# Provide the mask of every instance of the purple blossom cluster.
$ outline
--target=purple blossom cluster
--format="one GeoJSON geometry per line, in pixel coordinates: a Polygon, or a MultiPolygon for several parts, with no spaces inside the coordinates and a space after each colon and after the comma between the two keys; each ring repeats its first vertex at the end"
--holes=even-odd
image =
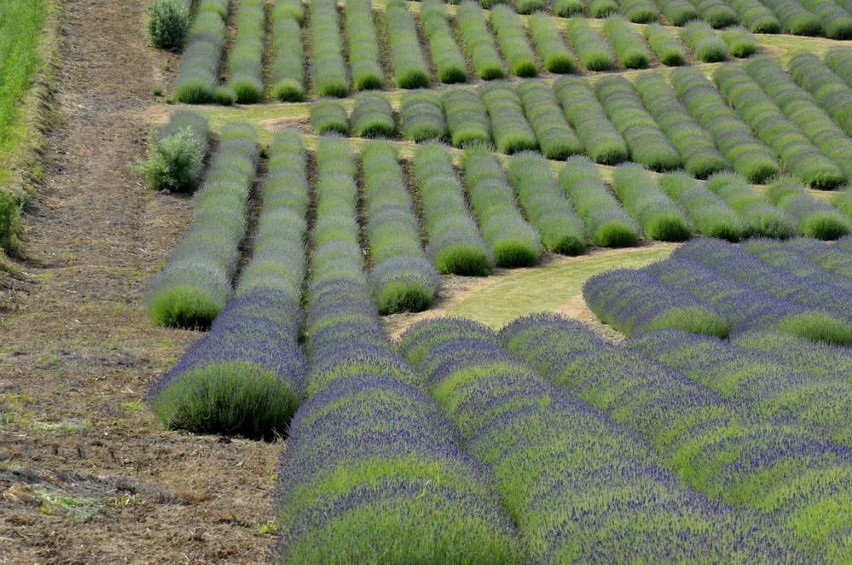
{"type": "Polygon", "coordinates": [[[816,375],[793,369],[785,362],[768,354],[709,336],[701,336],[677,330],[664,330],[633,338],[628,343],[629,349],[661,362],[718,393],[730,403],[740,406],[756,418],[778,424],[790,424],[804,428],[816,435],[830,437],[846,445],[852,445],[852,383],[847,379],[816,375]]]}
{"type": "Polygon", "coordinates": [[[852,253],[844,252],[832,246],[811,239],[803,238],[782,242],[769,239],[759,238],[746,241],[741,247],[748,253],[758,258],[763,262],[813,282],[830,285],[852,291],[852,276],[846,276],[834,270],[829,270],[828,266],[832,263],[837,263],[838,268],[845,263],[850,269],[850,275],[852,275],[852,253]]]}
{"type": "Polygon", "coordinates": [[[521,557],[515,527],[500,507],[489,473],[459,448],[459,432],[434,401],[416,387],[387,376],[367,375],[338,380],[306,402],[292,421],[287,450],[283,453],[279,479],[279,531],[281,535],[276,562],[484,562],[494,559],[502,563],[517,563],[521,557]]]}
{"type": "Polygon", "coordinates": [[[502,502],[518,526],[532,562],[617,562],[634,559],[648,562],[747,559],[770,555],[782,559],[788,552],[766,520],[713,502],[678,482],[675,476],[662,468],[657,457],[646,443],[599,411],[555,388],[502,348],[496,335],[484,326],[466,320],[441,318],[418,323],[401,337],[401,350],[428,380],[433,395],[441,402],[461,431],[469,453],[494,472],[502,502]]]}
{"type": "Polygon", "coordinates": [[[729,330],[727,321],[718,314],[710,304],[686,291],[667,284],[640,270],[616,269],[590,278],[583,286],[583,295],[588,305],[603,322],[614,326],[628,335],[665,327],[672,327],[726,337],[729,330]]]}
{"type": "Polygon", "coordinates": [[[206,336],[191,346],[176,365],[154,385],[147,398],[153,411],[169,428],[179,428],[201,433],[240,434],[251,437],[268,437],[284,431],[300,400],[300,393],[306,369],[304,356],[297,343],[302,313],[298,303],[279,290],[257,288],[230,302],[218,316],[206,336]]]}
{"type": "Polygon", "coordinates": [[[791,272],[768,264],[749,254],[740,247],[720,240],[708,238],[701,238],[691,241],[674,252],[672,256],[688,258],[700,263],[727,278],[777,298],[799,303],[828,312],[847,322],[852,321],[852,291],[840,288],[825,281],[818,281],[797,276],[791,272]]]}
{"type": "Polygon", "coordinates": [[[556,384],[596,406],[653,444],[669,467],[690,484],[709,497],[756,511],[750,517],[773,526],[791,544],[793,555],[768,559],[796,560],[795,551],[802,550],[813,560],[842,555],[849,535],[849,505],[852,500],[852,449],[806,430],[754,422],[744,412],[705,387],[668,368],[603,339],[580,324],[551,315],[537,315],[519,319],[502,330],[500,335],[509,350],[556,384]]]}

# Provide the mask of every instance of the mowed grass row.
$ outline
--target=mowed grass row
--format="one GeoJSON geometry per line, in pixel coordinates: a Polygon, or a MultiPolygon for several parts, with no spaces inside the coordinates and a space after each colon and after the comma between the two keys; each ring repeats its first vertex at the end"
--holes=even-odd
{"type": "MultiPolygon", "coordinates": [[[[681,65],[687,62],[687,48],[670,29],[655,24],[642,33],[633,25],[628,13],[647,9],[647,0],[631,0],[618,15],[616,3],[600,30],[584,18],[571,18],[566,24],[535,8],[530,16],[522,18],[510,3],[496,3],[487,11],[475,1],[463,0],[450,15],[443,0],[428,0],[414,10],[410,2],[394,0],[374,6],[371,0],[354,0],[341,6],[325,0],[305,6],[291,0],[279,0],[268,7],[258,0],[232,3],[227,0],[202,0],[190,30],[174,94],[175,100],[187,103],[250,104],[265,100],[302,101],[306,95],[343,97],[358,91],[391,87],[407,89],[471,81],[502,79],[511,75],[527,79],[548,71],[557,74],[643,68],[654,64],[681,65]],[[234,38],[228,37],[229,16],[235,29],[234,38]]],[[[744,27],[718,31],[697,19],[681,30],[697,61],[724,60],[729,50],[743,57],[757,50],[757,43],[744,27]],[[706,56],[704,44],[709,42],[721,49],[721,56],[706,56]]]]}

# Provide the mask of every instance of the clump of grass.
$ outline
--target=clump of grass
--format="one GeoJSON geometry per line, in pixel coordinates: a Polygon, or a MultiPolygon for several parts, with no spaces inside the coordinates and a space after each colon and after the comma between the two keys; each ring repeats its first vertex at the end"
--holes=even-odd
{"type": "Polygon", "coordinates": [[[336,101],[331,99],[320,99],[313,103],[310,108],[310,116],[311,124],[315,131],[320,134],[329,133],[338,133],[344,135],[348,135],[350,130],[348,116],[345,108],[342,103],[336,101]]]}
{"type": "Polygon", "coordinates": [[[227,41],[225,19],[227,12],[227,0],[202,0],[188,35],[186,48],[183,54],[180,71],[177,78],[174,95],[176,100],[184,103],[195,104],[210,102],[213,98],[214,91],[218,83],[218,72],[220,60],[227,41]]]}
{"type": "Polygon", "coordinates": [[[569,123],[574,129],[590,157],[598,163],[611,165],[627,160],[629,153],[624,139],[607,116],[591,87],[583,79],[576,77],[565,77],[554,83],[554,90],[569,123]]]}
{"type": "Polygon", "coordinates": [[[685,241],[693,235],[692,227],[685,213],[662,189],[657,180],[641,167],[635,164],[623,164],[616,168],[613,177],[613,189],[621,202],[650,238],[659,241],[685,241]]]}
{"type": "Polygon", "coordinates": [[[571,155],[582,153],[583,146],[573,129],[569,126],[552,90],[547,84],[536,82],[529,82],[520,85],[517,89],[527,119],[530,125],[535,132],[542,154],[549,159],[564,159],[571,155]]]}
{"type": "Polygon", "coordinates": [[[610,48],[606,41],[595,32],[584,18],[571,18],[568,23],[568,38],[578,55],[583,66],[590,71],[606,71],[612,69],[615,65],[610,48]]]}
{"type": "Polygon", "coordinates": [[[491,120],[491,130],[496,146],[501,152],[509,154],[516,153],[520,151],[536,149],[538,145],[535,136],[524,115],[521,102],[514,90],[508,84],[493,83],[480,87],[480,97],[484,104],[491,120]]]}
{"type": "Polygon", "coordinates": [[[603,247],[629,247],[637,244],[641,233],[639,226],[624,210],[604,184],[594,163],[586,157],[574,156],[567,160],[559,175],[559,185],[570,199],[579,217],[583,220],[588,238],[592,244],[603,247]]]}
{"type": "Polygon", "coordinates": [[[729,51],[725,41],[722,40],[707,22],[699,20],[694,20],[681,29],[681,38],[690,49],[697,60],[704,62],[713,62],[724,61],[729,56],[729,51]]]}
{"type": "Polygon", "coordinates": [[[434,139],[443,139],[447,134],[447,126],[440,98],[436,92],[428,90],[406,93],[402,98],[400,109],[400,129],[402,136],[413,141],[418,142],[434,139]]]}
{"type": "Polygon", "coordinates": [[[453,89],[445,92],[441,97],[452,145],[461,148],[478,144],[487,144],[491,143],[490,122],[486,108],[477,93],[462,89],[453,89]]]}
{"type": "Polygon", "coordinates": [[[645,27],[645,36],[651,48],[662,64],[669,66],[676,66],[683,65],[686,61],[686,54],[681,43],[671,35],[667,29],[659,24],[655,23],[645,27]]]}
{"type": "Polygon", "coordinates": [[[383,84],[384,76],[379,60],[379,48],[377,40],[377,32],[374,24],[371,0],[352,0],[346,2],[344,9],[346,34],[349,47],[349,62],[353,83],[356,89],[360,90],[381,89],[383,84]]]}
{"type": "Polygon", "coordinates": [[[394,136],[395,127],[392,108],[384,96],[378,94],[364,93],[356,98],[352,113],[352,134],[362,137],[381,137],[390,138],[394,136]]]}
{"type": "Polygon", "coordinates": [[[167,190],[173,192],[192,192],[198,187],[208,147],[208,121],[202,116],[194,112],[186,111],[178,111],[173,114],[165,127],[151,136],[148,158],[139,164],[139,170],[149,187],[154,190],[167,190]]]}
{"type": "Polygon", "coordinates": [[[508,175],[526,217],[539,233],[543,244],[549,251],[565,255],[579,255],[585,252],[586,240],[583,223],[577,216],[571,204],[553,177],[550,165],[539,153],[523,152],[512,158],[508,170],[508,175]]]}
{"type": "Polygon", "coordinates": [[[420,16],[430,48],[433,63],[437,69],[439,81],[446,84],[458,83],[467,81],[467,73],[465,60],[456,42],[449,24],[449,20],[443,0],[423,0],[421,4],[420,16]]]}
{"type": "Polygon", "coordinates": [[[422,52],[414,21],[404,0],[389,0],[385,14],[391,52],[391,57],[394,73],[394,80],[398,87],[408,89],[428,87],[430,82],[430,73],[422,52]]]}
{"type": "Polygon", "coordinates": [[[641,99],[632,84],[621,76],[611,76],[602,79],[596,83],[595,88],[598,97],[607,115],[625,140],[633,161],[640,163],[653,170],[659,171],[672,170],[683,166],[680,155],[656,123],[653,117],[646,111],[641,99]]]}
{"type": "Polygon", "coordinates": [[[477,76],[484,80],[489,80],[505,78],[506,73],[492,36],[487,27],[487,23],[482,9],[478,3],[470,0],[463,0],[458,6],[456,14],[456,22],[467,52],[472,62],[477,76]]]}
{"type": "Polygon", "coordinates": [[[310,29],[312,53],[312,77],[314,90],[318,96],[343,97],[348,96],[349,88],[349,82],[344,61],[336,0],[315,0],[310,3],[310,29]]]}
{"type": "Polygon", "coordinates": [[[537,75],[538,71],[534,54],[528,43],[525,30],[517,13],[509,5],[501,4],[491,10],[491,24],[504,57],[509,65],[511,73],[520,77],[532,77],[537,75]]]}
{"type": "Polygon", "coordinates": [[[190,6],[188,0],[156,0],[148,6],[147,13],[146,30],[151,43],[156,47],[167,51],[180,52],[183,47],[191,22],[190,6]]]}
{"type": "Polygon", "coordinates": [[[543,63],[546,70],[553,73],[562,74],[570,73],[575,71],[575,63],[559,31],[549,16],[544,12],[535,12],[528,19],[529,30],[536,50],[543,63]]]}
{"type": "Polygon", "coordinates": [[[514,193],[497,158],[493,153],[483,149],[473,149],[465,152],[462,161],[471,204],[478,221],[483,237],[492,249],[497,267],[507,268],[532,266],[538,263],[540,256],[540,245],[539,236],[533,227],[524,220],[517,207],[514,193]]]}

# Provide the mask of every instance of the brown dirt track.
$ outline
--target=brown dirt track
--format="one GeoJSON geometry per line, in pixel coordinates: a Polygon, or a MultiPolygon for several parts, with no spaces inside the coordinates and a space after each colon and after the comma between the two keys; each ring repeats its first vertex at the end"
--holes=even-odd
{"type": "Polygon", "coordinates": [[[9,306],[0,316],[0,563],[104,563],[259,562],[266,559],[276,539],[260,527],[272,519],[274,480],[282,444],[229,440],[164,431],[143,405],[144,391],[172,364],[197,333],[154,328],[142,313],[141,298],[145,283],[158,271],[191,216],[188,200],[147,191],[131,166],[142,157],[152,103],[151,85],[167,80],[177,61],[147,46],[141,27],[144,0],[64,0],[60,19],[63,44],[55,104],[59,122],[48,136],[44,185],[25,216],[27,227],[25,270],[28,281],[1,302],[9,306]]]}

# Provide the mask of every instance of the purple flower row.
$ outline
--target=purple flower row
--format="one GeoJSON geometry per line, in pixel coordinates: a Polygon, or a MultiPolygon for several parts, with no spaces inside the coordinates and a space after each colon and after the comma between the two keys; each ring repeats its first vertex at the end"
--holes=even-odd
{"type": "Polygon", "coordinates": [[[645,442],[598,410],[554,387],[505,350],[492,330],[466,320],[441,318],[418,323],[401,337],[401,349],[428,381],[432,392],[457,424],[472,455],[494,472],[502,502],[518,526],[532,562],[603,561],[729,560],[771,555],[780,559],[788,550],[765,519],[712,502],[679,482],[674,475],[661,468],[659,459],[645,442]]]}

